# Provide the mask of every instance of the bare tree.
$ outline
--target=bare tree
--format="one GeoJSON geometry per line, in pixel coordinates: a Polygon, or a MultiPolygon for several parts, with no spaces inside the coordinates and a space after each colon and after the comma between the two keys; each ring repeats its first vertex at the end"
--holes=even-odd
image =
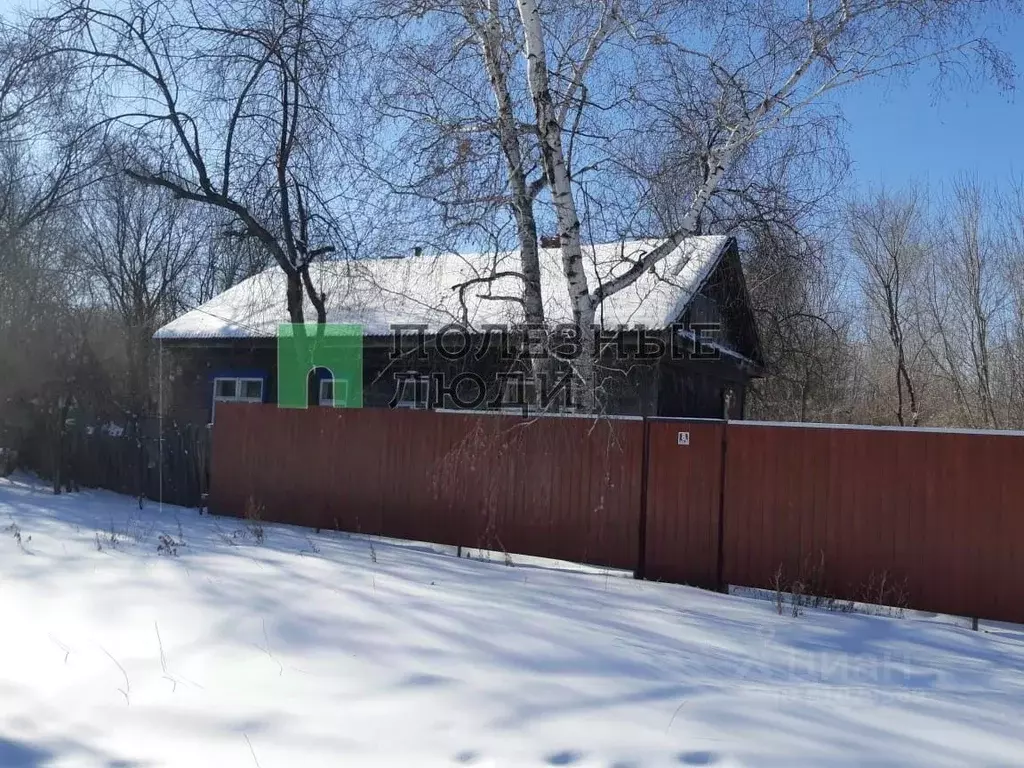
{"type": "Polygon", "coordinates": [[[101,302],[117,314],[123,328],[127,366],[126,396],[122,406],[133,422],[150,409],[153,359],[152,337],[159,326],[179,313],[185,306],[189,277],[205,263],[206,243],[211,239],[208,224],[201,216],[203,212],[158,187],[142,184],[123,174],[114,173],[92,187],[82,210],[82,224],[79,231],[84,275],[97,286],[101,302]]]}
{"type": "Polygon", "coordinates": [[[306,0],[261,0],[257,2],[123,1],[100,7],[87,2],[74,2],[45,21],[58,37],[57,51],[77,57],[86,72],[109,133],[129,150],[125,171],[135,180],[169,191],[178,198],[217,209],[230,218],[232,236],[257,242],[287,276],[287,309],[292,322],[304,323],[304,300],[309,299],[319,323],[326,322],[326,298],[309,273],[311,264],[336,250],[329,203],[340,179],[325,178],[334,167],[330,154],[336,134],[331,114],[340,63],[345,60],[345,30],[326,3],[306,0]]]}
{"type": "Polygon", "coordinates": [[[849,381],[853,367],[853,315],[844,274],[838,259],[839,255],[823,243],[788,235],[785,230],[772,236],[769,231],[754,237],[747,255],[746,274],[753,308],[758,322],[768,376],[750,389],[751,413],[758,417],[775,420],[845,422],[851,419],[849,381]]]}
{"type": "Polygon", "coordinates": [[[1024,426],[1024,180],[1018,177],[1013,179],[1002,203],[1001,214],[1001,238],[1005,254],[1004,275],[1007,285],[1006,332],[1002,343],[1004,364],[1003,377],[1008,424],[1018,429],[1024,426]]]}
{"type": "Polygon", "coordinates": [[[0,22],[0,355],[5,367],[0,387],[0,438],[18,445],[29,439],[36,428],[39,451],[55,456],[55,466],[59,467],[68,410],[95,389],[85,381],[96,373],[88,343],[89,309],[79,303],[79,263],[66,234],[83,188],[95,178],[95,140],[88,118],[88,103],[81,98],[69,57],[51,54],[48,39],[39,29],[0,22]]]}
{"type": "MultiPolygon", "coordinates": [[[[49,51],[50,40],[36,29],[25,29],[0,22],[0,259],[4,258],[5,247],[34,225],[62,208],[94,177],[95,140],[84,115],[85,105],[76,92],[73,64],[66,56],[54,55],[49,51]]],[[[0,270],[6,265],[0,260],[0,270]]]]}
{"type": "Polygon", "coordinates": [[[984,185],[974,177],[961,175],[942,193],[926,199],[923,186],[913,186],[902,194],[876,195],[848,209],[849,247],[859,266],[857,289],[865,310],[863,327],[846,342],[851,357],[857,360],[850,418],[854,421],[914,423],[983,428],[1019,427],[1024,421],[1024,311],[1024,251],[1021,247],[1021,210],[1017,190],[984,185]]]}
{"type": "MultiPolygon", "coordinates": [[[[742,2],[707,3],[697,16],[709,42],[708,49],[696,49],[671,34],[674,30],[651,33],[665,72],[688,82],[706,82],[705,99],[715,105],[716,121],[703,160],[705,171],[690,197],[687,212],[663,245],[653,250],[620,277],[604,287],[601,298],[621,289],[674,249],[680,239],[695,232],[701,216],[715,192],[745,151],[758,141],[820,107],[823,97],[835,90],[874,77],[891,75],[926,62],[935,62],[942,72],[953,69],[963,72],[972,60],[1003,84],[1011,84],[1013,68],[1008,59],[974,31],[982,8],[993,3],[936,1],[910,4],[899,0],[839,0],[828,2],[751,4],[742,2]]],[[[681,30],[692,36],[692,27],[681,30]]]]}
{"type": "MultiPolygon", "coordinates": [[[[546,184],[528,98],[518,66],[522,39],[515,37],[516,9],[506,3],[463,0],[455,4],[384,0],[377,4],[376,17],[382,21],[378,52],[384,62],[374,107],[399,138],[393,143],[397,167],[382,171],[381,178],[395,193],[424,202],[440,227],[436,237],[441,248],[462,242],[486,243],[497,251],[510,245],[519,248],[519,268],[504,267],[481,276],[471,284],[452,286],[455,291],[487,289],[489,282],[511,278],[519,284],[516,293],[499,298],[520,307],[524,324],[538,332],[546,324],[541,281],[538,199],[546,184]],[[410,22],[426,13],[426,32],[410,22]]],[[[536,373],[543,376],[549,369],[544,334],[528,332],[526,341],[536,373]]],[[[431,234],[420,217],[413,224],[417,246],[430,241],[431,234]]]]}
{"type": "Polygon", "coordinates": [[[896,400],[895,414],[898,425],[917,426],[920,416],[918,389],[912,369],[919,348],[912,348],[916,316],[920,311],[915,293],[915,283],[924,267],[927,248],[924,238],[925,219],[922,201],[913,192],[899,198],[883,193],[867,204],[854,204],[849,213],[849,234],[851,251],[859,259],[862,269],[861,289],[868,305],[874,314],[869,316],[869,339],[871,330],[870,319],[879,319],[892,352],[892,366],[896,400]]]}
{"type": "Polygon", "coordinates": [[[928,282],[930,317],[933,327],[933,354],[941,375],[949,382],[957,406],[961,411],[961,421],[971,426],[998,427],[1004,422],[1004,409],[997,406],[997,346],[1005,336],[1011,283],[1007,282],[1009,261],[1006,240],[998,231],[997,204],[975,178],[960,177],[954,182],[949,200],[944,201],[944,214],[934,226],[938,234],[935,262],[928,282]]]}

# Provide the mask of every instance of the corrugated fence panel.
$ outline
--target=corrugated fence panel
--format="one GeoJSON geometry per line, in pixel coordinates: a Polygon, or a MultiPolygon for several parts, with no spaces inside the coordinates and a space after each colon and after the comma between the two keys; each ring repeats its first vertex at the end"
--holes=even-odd
{"type": "Polygon", "coordinates": [[[728,584],[772,588],[779,573],[786,589],[798,578],[808,590],[842,599],[898,604],[924,610],[1024,623],[1024,439],[1021,435],[732,423],[660,419],[647,421],[647,459],[644,463],[644,422],[620,419],[542,418],[422,411],[308,409],[286,410],[267,405],[219,405],[212,443],[210,505],[212,512],[318,527],[643,570],[645,577],[711,587],[728,584]],[[641,543],[642,496],[646,502],[641,543]]]}
{"type": "Polygon", "coordinates": [[[548,557],[630,569],[635,567],[639,544],[640,464],[643,447],[643,422],[623,419],[543,418],[383,409],[334,410],[330,409],[285,410],[270,405],[219,405],[214,428],[210,509],[215,513],[242,516],[256,509],[264,520],[548,557]]]}
{"type": "Polygon", "coordinates": [[[645,576],[650,579],[679,582],[712,588],[717,585],[722,442],[723,423],[674,420],[650,420],[649,425],[648,483],[645,546],[645,576]],[[681,445],[680,434],[685,435],[689,443],[681,445]]]}
{"type": "Polygon", "coordinates": [[[1024,439],[1013,435],[732,424],[728,427],[723,558],[725,580],[732,584],[770,588],[780,567],[786,584],[796,579],[838,598],[905,605],[916,609],[1024,623],[1024,558],[1019,553],[1024,537],[1024,439]]]}

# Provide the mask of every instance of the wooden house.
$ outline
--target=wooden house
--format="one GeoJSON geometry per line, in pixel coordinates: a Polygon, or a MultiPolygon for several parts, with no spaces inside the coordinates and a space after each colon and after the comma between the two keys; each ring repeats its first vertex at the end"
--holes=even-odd
{"type": "MultiPolygon", "coordinates": [[[[466,254],[452,253],[327,262],[311,267],[313,282],[327,298],[328,322],[358,326],[362,337],[362,407],[520,408],[518,401],[537,402],[536,363],[524,357],[524,328],[517,252],[466,254]]],[[[762,356],[735,240],[722,235],[684,239],[672,254],[630,286],[606,299],[598,309],[599,328],[592,330],[602,344],[593,382],[600,411],[607,414],[742,418],[748,381],[762,373],[762,356]]],[[[278,336],[280,325],[287,322],[284,275],[276,266],[242,282],[161,328],[155,336],[172,360],[163,382],[166,407],[181,421],[208,423],[214,419],[217,402],[278,402],[278,336]]],[[[558,248],[541,248],[542,285],[546,325],[561,340],[572,317],[558,248]]],[[[632,241],[593,246],[585,254],[590,289],[626,268],[659,241],[632,241]]],[[[329,370],[313,367],[307,373],[310,405],[347,405],[329,370]]],[[[572,363],[553,358],[543,387],[554,392],[572,363]]],[[[545,409],[573,408],[550,397],[545,409]]],[[[560,347],[551,341],[546,347],[556,353],[560,347]]]]}

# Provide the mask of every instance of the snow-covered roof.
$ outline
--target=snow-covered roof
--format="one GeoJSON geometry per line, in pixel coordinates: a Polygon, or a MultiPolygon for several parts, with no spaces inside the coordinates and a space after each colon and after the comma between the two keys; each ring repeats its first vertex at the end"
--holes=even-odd
{"type": "MultiPolygon", "coordinates": [[[[322,262],[310,268],[315,285],[327,295],[328,323],[362,324],[365,336],[390,335],[396,325],[425,325],[429,334],[452,322],[480,329],[489,324],[514,324],[523,322],[522,305],[508,297],[522,296],[521,279],[512,275],[493,278],[496,273],[521,271],[518,251],[467,254],[451,253],[405,257],[322,262]],[[461,301],[458,285],[487,278],[465,287],[461,301]]],[[[607,298],[598,309],[598,319],[606,328],[629,327],[663,328],[676,321],[726,251],[728,236],[701,236],[686,239],[666,258],[628,287],[607,298]]],[[[288,323],[284,272],[275,266],[244,281],[162,327],[155,336],[161,339],[275,338],[279,324],[288,323]]],[[[633,261],[659,244],[660,240],[640,240],[585,247],[585,266],[591,289],[628,269],[633,261]]],[[[572,312],[559,249],[540,249],[545,319],[552,323],[571,322],[572,312]]]]}

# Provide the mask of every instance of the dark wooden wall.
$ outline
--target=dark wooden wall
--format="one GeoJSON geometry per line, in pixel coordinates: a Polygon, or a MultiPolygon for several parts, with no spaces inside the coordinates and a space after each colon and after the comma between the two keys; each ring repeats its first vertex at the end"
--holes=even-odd
{"type": "MultiPolygon", "coordinates": [[[[622,354],[610,352],[603,357],[597,373],[603,412],[616,415],[645,416],[652,415],[715,418],[723,416],[722,394],[728,388],[735,393],[730,418],[742,418],[742,403],[749,375],[727,358],[716,360],[690,360],[674,361],[639,358],[633,348],[622,354]]],[[[167,345],[170,352],[166,390],[167,411],[183,422],[202,424],[210,422],[213,378],[220,375],[259,376],[265,379],[264,402],[277,402],[277,353],[275,340],[236,340],[167,345]]],[[[425,359],[406,358],[394,359],[388,340],[368,345],[364,348],[363,407],[388,407],[396,394],[397,374],[412,370],[425,374],[440,372],[450,381],[456,373],[473,372],[489,384],[485,402],[490,403],[496,395],[497,371],[528,370],[529,361],[522,360],[511,362],[492,354],[451,361],[432,353],[425,359]]],[[[564,363],[556,371],[556,376],[567,372],[564,363]]],[[[458,408],[449,398],[444,407],[458,408]]]]}
{"type": "Polygon", "coordinates": [[[660,382],[656,415],[665,417],[686,418],[723,418],[725,411],[725,392],[732,391],[729,409],[729,418],[735,420],[742,419],[748,378],[740,368],[729,361],[719,360],[664,361],[659,366],[660,382]]]}

